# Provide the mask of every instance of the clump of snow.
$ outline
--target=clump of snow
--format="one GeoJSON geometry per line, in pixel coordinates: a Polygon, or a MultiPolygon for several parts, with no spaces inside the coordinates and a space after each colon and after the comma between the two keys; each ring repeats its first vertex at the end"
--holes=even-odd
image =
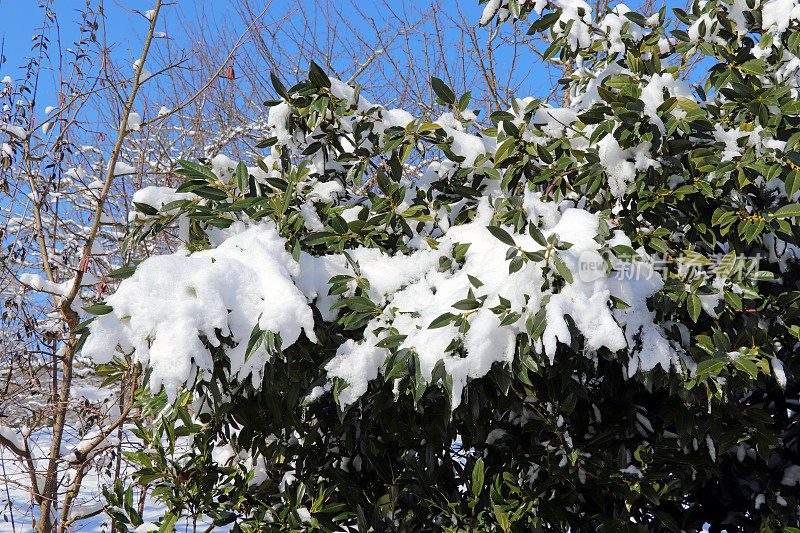
{"type": "Polygon", "coordinates": [[[789,465],[784,471],[782,479],[780,484],[787,486],[795,486],[800,485],[800,465],[789,465]]]}
{"type": "MultiPolygon", "coordinates": [[[[140,71],[139,78],[139,82],[142,83],[151,78],[153,74],[148,70],[142,67],[140,71]]],[[[132,67],[134,72],[139,69],[142,64],[142,59],[140,58],[133,62],[132,67]]]]}
{"type": "Polygon", "coordinates": [[[318,182],[314,184],[311,191],[307,194],[307,198],[313,202],[332,202],[336,197],[344,192],[344,186],[339,181],[333,180],[326,182],[318,182]]]}
{"type": "Polygon", "coordinates": [[[725,40],[717,35],[719,30],[719,26],[717,21],[712,19],[708,13],[704,13],[689,26],[687,32],[691,41],[696,42],[710,42],[722,45],[726,44],[725,40]]]}
{"type": "Polygon", "coordinates": [[[634,180],[637,170],[641,171],[653,166],[658,166],[658,162],[650,157],[650,143],[645,143],[633,148],[623,149],[613,135],[609,134],[597,142],[600,162],[606,171],[610,191],[613,196],[623,196],[627,191],[628,185],[634,180]]]}
{"type": "Polygon", "coordinates": [[[666,89],[669,97],[685,98],[694,101],[691,88],[684,81],[677,79],[670,73],[652,75],[647,84],[642,88],[641,99],[644,103],[645,107],[644,113],[649,117],[651,121],[658,126],[662,133],[666,133],[666,129],[662,121],[658,116],[657,109],[665,100],[664,93],[666,89]]]}
{"type": "MultiPolygon", "coordinates": [[[[493,215],[490,206],[484,200],[473,222],[450,228],[439,241],[438,250],[450,250],[455,243],[469,244],[463,267],[453,273],[436,271],[430,267],[439,263],[440,251],[422,250],[404,258],[383,256],[369,258],[358,250],[352,251],[370,284],[375,300],[387,293],[385,308],[392,310],[391,320],[387,313],[376,317],[367,326],[367,331],[377,331],[390,325],[406,337],[398,347],[411,349],[418,355],[423,376],[429,380],[436,364],[442,360],[453,381],[453,403],[459,405],[461,392],[468,380],[485,375],[495,362],[509,363],[513,360],[516,335],[525,331],[525,318],[540,311],[543,294],[536,288],[542,285],[543,273],[540,263],[531,262],[509,275],[505,252],[508,246],[491,236],[486,227],[493,215]],[[483,306],[468,315],[469,329],[463,336],[464,354],[449,354],[446,348],[459,334],[453,324],[431,329],[427,327],[442,313],[457,312],[451,304],[467,296],[470,275],[481,280],[480,294],[487,296],[483,306]],[[500,326],[500,318],[488,309],[500,303],[500,296],[510,301],[512,310],[520,313],[520,318],[512,324],[500,326]]],[[[547,303],[547,326],[543,335],[544,351],[553,358],[557,342],[571,342],[564,315],[572,316],[590,349],[604,346],[613,351],[623,349],[641,331],[652,343],[635,356],[633,372],[639,369],[648,370],[659,364],[668,369],[674,360],[674,353],[655,325],[645,330],[646,322],[651,319],[645,300],[660,288],[660,277],[637,280],[629,291],[605,278],[588,283],[577,282],[566,286],[547,303]],[[611,295],[626,297],[633,306],[623,312],[613,313],[608,304],[611,295]]],[[[329,375],[346,380],[350,386],[339,394],[340,401],[349,404],[365,392],[369,381],[377,376],[390,350],[376,347],[378,337],[368,336],[360,343],[350,341],[341,346],[327,368],[329,375]]],[[[599,246],[594,239],[599,223],[597,217],[581,210],[571,209],[564,213],[558,223],[543,233],[568,236],[573,246],[563,254],[572,269],[578,270],[578,256],[599,246]]],[[[528,235],[519,235],[514,238],[523,249],[534,251],[542,248],[528,235]]]]}
{"type": "Polygon", "coordinates": [[[214,156],[211,161],[212,169],[217,176],[224,182],[230,181],[233,177],[238,163],[229,157],[223,154],[219,154],[214,156]]]}
{"type": "Polygon", "coordinates": [[[795,0],[769,0],[764,2],[761,8],[762,29],[766,32],[772,32],[778,34],[785,32],[793,21],[800,20],[800,4],[795,0]]]}
{"type": "Polygon", "coordinates": [[[27,137],[27,131],[22,127],[14,125],[9,124],[4,122],[0,122],[0,131],[4,131],[14,136],[21,140],[25,140],[27,137]]]}
{"type": "Polygon", "coordinates": [[[126,125],[129,130],[135,131],[139,131],[141,127],[142,121],[142,116],[135,112],[131,112],[128,116],[126,120],[126,125]]]}
{"type": "Polygon", "coordinates": [[[625,468],[620,470],[621,473],[633,475],[640,478],[644,476],[643,475],[640,469],[634,465],[630,465],[625,468]]]}
{"type": "Polygon", "coordinates": [[[588,3],[582,0],[551,0],[556,7],[561,9],[561,13],[558,19],[553,26],[552,30],[555,35],[564,37],[569,48],[576,50],[588,47],[591,43],[591,38],[590,29],[593,25],[592,18],[592,10],[588,3]]]}
{"type": "Polygon", "coordinates": [[[49,293],[60,296],[67,296],[72,285],[72,279],[62,283],[52,282],[37,274],[29,273],[24,273],[19,276],[22,283],[35,290],[49,293]]]}
{"type": "Polygon", "coordinates": [[[607,34],[608,39],[600,42],[607,46],[610,53],[621,53],[625,51],[625,46],[622,40],[621,34],[623,25],[627,22],[628,26],[627,33],[637,40],[644,36],[644,29],[623,15],[631,10],[624,4],[618,4],[603,18],[598,27],[607,34]]]}
{"type": "Polygon", "coordinates": [[[115,176],[122,175],[131,175],[136,173],[136,169],[132,166],[122,161],[115,162],[113,173],[115,176]]]}
{"type": "Polygon", "coordinates": [[[777,358],[773,357],[770,361],[773,375],[778,383],[782,388],[785,388],[787,384],[787,380],[785,371],[783,363],[777,358]]]}
{"type": "Polygon", "coordinates": [[[272,129],[280,144],[285,144],[291,142],[291,135],[287,128],[288,124],[287,123],[290,111],[289,105],[285,102],[281,102],[270,109],[268,116],[267,125],[272,129]]]}
{"type": "Polygon", "coordinates": [[[383,119],[387,126],[388,127],[396,126],[406,128],[414,119],[413,115],[406,111],[401,109],[392,109],[383,111],[383,119]]]}
{"type": "Polygon", "coordinates": [[[213,364],[211,354],[200,337],[213,346],[219,346],[217,330],[238,345],[226,352],[231,362],[231,375],[243,379],[252,374],[254,384],[260,383],[260,372],[269,356],[264,346],[260,346],[245,360],[246,347],[254,326],[279,334],[284,347],[295,343],[303,331],[310,340],[316,340],[312,313],[304,295],[295,285],[292,277],[299,275],[299,266],[285,250],[285,241],[269,223],[244,229],[214,249],[201,251],[188,256],[179,253],[152,257],[142,262],[133,276],[122,283],[116,293],[106,300],[114,312],[97,317],[90,327],[92,333],[83,348],[83,353],[98,362],[110,362],[118,345],[126,352],[134,352],[136,360],[152,367],[151,386],[156,390],[163,386],[170,399],[174,399],[179,388],[203,371],[211,371],[213,364]]]}
{"type": "Polygon", "coordinates": [[[495,15],[499,9],[501,5],[501,0],[490,0],[485,6],[481,16],[480,23],[481,26],[488,24],[495,15]]]}
{"type": "MultiPolygon", "coordinates": [[[[135,192],[132,198],[133,203],[138,203],[148,205],[158,210],[162,210],[164,206],[170,203],[182,200],[190,200],[199,198],[192,193],[177,193],[174,189],[167,187],[151,186],[139,190],[135,192]]],[[[137,212],[136,215],[142,215],[137,212]]]]}

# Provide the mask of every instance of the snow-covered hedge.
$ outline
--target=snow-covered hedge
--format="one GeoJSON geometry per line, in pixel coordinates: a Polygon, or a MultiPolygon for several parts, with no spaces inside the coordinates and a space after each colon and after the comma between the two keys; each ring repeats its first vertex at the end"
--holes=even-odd
{"type": "Polygon", "coordinates": [[[799,154],[800,8],[791,0],[694,2],[689,12],[638,14],[620,4],[597,17],[583,0],[522,2],[490,0],[480,22],[526,19],[552,43],[542,55],[574,67],[565,84],[571,105],[559,108],[533,98],[515,99],[480,122],[465,96],[432,79],[441,114],[423,117],[380,106],[312,64],[307,78],[289,89],[274,77],[277,100],[268,103],[272,136],[261,144],[269,153],[252,167],[219,156],[206,164],[182,162],[185,180],[176,191],[149,189],[137,193],[132,243],[175,222],[185,245],[174,254],[147,258],[96,311],[82,352],[100,363],[139,362],[147,368],[151,393],[163,390],[170,405],[155,432],[192,434],[193,452],[171,460],[154,436],[139,478],[158,485],[176,514],[190,498],[194,510],[247,527],[358,529],[524,531],[539,526],[563,530],[648,524],[656,529],[689,530],[708,524],[768,528],[798,520],[795,419],[798,324],[799,154]],[[682,71],[694,63],[709,70],[686,80],[682,71]]]}

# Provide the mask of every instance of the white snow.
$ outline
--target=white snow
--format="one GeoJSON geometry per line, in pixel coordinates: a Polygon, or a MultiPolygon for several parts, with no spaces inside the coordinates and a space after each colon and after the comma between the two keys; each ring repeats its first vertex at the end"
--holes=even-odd
{"type": "Polygon", "coordinates": [[[772,32],[780,34],[787,30],[792,21],[800,20],[800,6],[796,0],[768,0],[761,5],[762,21],[762,29],[766,32],[772,32]]]}
{"type": "MultiPolygon", "coordinates": [[[[154,75],[148,70],[142,67],[140,71],[139,78],[139,82],[142,83],[146,81],[154,75]]],[[[138,59],[132,63],[132,70],[136,71],[142,63],[142,59],[138,59]]]]}
{"type": "Polygon", "coordinates": [[[800,485],[800,465],[791,465],[784,469],[783,476],[781,480],[781,484],[787,486],[795,486],[800,485]]]}
{"type": "Polygon", "coordinates": [[[113,174],[116,176],[119,175],[129,175],[136,174],[136,169],[132,166],[122,161],[119,161],[115,163],[113,174]]]}
{"type": "Polygon", "coordinates": [[[484,8],[480,21],[480,25],[485,25],[489,23],[499,9],[501,4],[501,0],[490,0],[484,8]]]}
{"type": "Polygon", "coordinates": [[[772,357],[770,360],[772,371],[775,378],[779,385],[783,388],[785,388],[787,384],[787,380],[783,363],[776,357],[772,357]]]}
{"type": "Polygon", "coordinates": [[[129,130],[136,131],[140,130],[142,122],[142,116],[135,112],[131,112],[128,116],[126,122],[127,127],[129,130]]]}
{"type": "Polygon", "coordinates": [[[9,124],[4,122],[0,122],[0,131],[5,131],[21,140],[25,140],[27,137],[27,131],[22,127],[14,125],[9,124]]]}
{"type": "Polygon", "coordinates": [[[304,295],[293,283],[292,276],[299,275],[299,266],[284,249],[285,242],[268,223],[241,230],[215,249],[201,251],[189,256],[180,253],[152,257],[142,262],[132,277],[124,281],[107,302],[115,309],[112,313],[100,316],[91,325],[92,334],[83,349],[83,353],[98,362],[110,361],[118,344],[126,353],[135,350],[135,358],[153,369],[150,385],[156,390],[163,386],[170,398],[174,399],[178,389],[199,372],[212,369],[211,355],[200,339],[200,334],[213,346],[219,346],[216,329],[238,344],[228,352],[232,376],[244,378],[251,374],[255,384],[260,383],[260,372],[269,356],[264,346],[257,348],[245,362],[245,352],[254,324],[264,330],[280,334],[284,348],[296,342],[302,331],[310,340],[315,340],[312,313],[304,295]]]}

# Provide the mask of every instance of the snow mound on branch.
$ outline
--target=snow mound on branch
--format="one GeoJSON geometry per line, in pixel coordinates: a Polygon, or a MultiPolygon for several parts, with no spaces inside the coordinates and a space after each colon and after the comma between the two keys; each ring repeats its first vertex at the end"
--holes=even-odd
{"type": "Polygon", "coordinates": [[[793,21],[800,20],[800,4],[795,0],[769,0],[762,5],[762,29],[766,32],[771,32],[779,34],[785,32],[793,21]]]}
{"type": "Polygon", "coordinates": [[[225,351],[231,362],[231,375],[240,379],[251,375],[254,383],[260,382],[260,372],[269,356],[264,347],[258,347],[245,362],[246,347],[254,327],[280,334],[283,347],[294,344],[302,332],[315,341],[313,315],[304,295],[294,284],[292,277],[299,274],[299,266],[285,250],[285,241],[270,224],[247,227],[240,224],[236,226],[240,232],[230,237],[217,248],[198,252],[188,256],[179,253],[152,257],[142,262],[133,276],[121,284],[117,292],[106,300],[114,311],[96,319],[90,326],[91,333],[82,352],[99,363],[110,362],[118,344],[126,353],[135,350],[135,360],[152,367],[151,387],[157,391],[162,385],[170,398],[174,399],[180,387],[193,380],[198,370],[210,371],[213,367],[212,355],[199,336],[212,346],[219,346],[217,331],[238,345],[225,351]]]}
{"type": "MultiPolygon", "coordinates": [[[[353,403],[365,393],[371,380],[377,378],[392,351],[377,344],[391,334],[406,335],[396,349],[409,349],[418,355],[422,377],[430,383],[434,369],[441,360],[452,379],[453,405],[457,406],[468,380],[486,375],[495,362],[509,363],[514,359],[517,335],[526,333],[526,320],[546,308],[546,326],[537,346],[553,360],[558,343],[571,343],[571,331],[565,316],[570,315],[589,353],[603,347],[616,351],[634,347],[640,337],[642,348],[629,359],[629,375],[660,365],[667,370],[676,356],[647,307],[646,299],[663,286],[659,276],[580,276],[587,260],[597,262],[594,271],[606,272],[597,239],[600,218],[583,210],[571,208],[560,214],[551,202],[531,207],[539,212],[552,207],[542,232],[547,238],[554,234],[573,245],[558,253],[573,274],[573,281],[559,290],[543,289],[544,263],[530,260],[514,273],[508,273],[507,246],[486,230],[494,215],[488,198],[483,199],[472,222],[448,228],[435,250],[424,248],[408,255],[389,255],[376,249],[356,248],[347,252],[369,284],[366,295],[382,311],[367,323],[364,340],[343,342],[326,368],[329,378],[342,378],[350,385],[338,395],[343,404],[353,403]],[[462,265],[453,270],[438,271],[441,257],[451,258],[456,244],[469,245],[462,265]],[[452,323],[430,329],[431,323],[445,313],[463,314],[469,326],[464,332],[452,323]],[[452,304],[467,298],[470,290],[483,302],[478,308],[462,313],[452,304]],[[612,295],[632,306],[621,311],[610,306],[612,295]],[[519,318],[502,326],[500,321],[513,311],[519,318]],[[490,309],[508,301],[508,311],[497,313],[490,309]],[[454,351],[450,343],[459,339],[463,348],[454,351]]],[[[193,381],[198,371],[211,371],[214,365],[208,345],[219,346],[217,331],[237,345],[226,349],[233,377],[241,379],[251,376],[256,387],[269,354],[260,346],[245,362],[245,352],[254,325],[280,335],[284,349],[296,342],[302,332],[316,343],[311,301],[324,321],[335,321],[338,312],[330,307],[341,297],[328,295],[330,277],[356,274],[342,253],[315,257],[303,252],[297,263],[285,249],[286,242],[270,223],[254,225],[235,224],[217,248],[188,255],[180,253],[153,257],[141,263],[132,277],[122,283],[116,293],[107,300],[113,311],[94,320],[83,353],[100,363],[110,361],[117,346],[153,369],[151,387],[164,387],[172,399],[180,387],[193,381]]],[[[529,252],[544,250],[530,235],[513,234],[516,245],[529,252]]],[[[613,238],[617,244],[631,245],[620,233],[613,238]]],[[[627,262],[615,266],[624,272],[627,262]]]]}
{"type": "MultiPolygon", "coordinates": [[[[663,286],[663,279],[639,265],[606,258],[612,245],[632,246],[631,240],[618,230],[611,238],[598,216],[576,207],[584,204],[570,200],[560,203],[540,199],[532,189],[525,192],[521,207],[545,237],[571,246],[544,246],[532,236],[505,229],[517,249],[511,253],[531,258],[511,264],[508,239],[500,240],[486,228],[496,222],[494,202],[502,193],[499,179],[490,179],[469,223],[456,224],[463,201],[439,210],[437,218],[408,235],[409,253],[390,254],[376,248],[358,247],[317,257],[301,251],[296,261],[285,251],[286,241],[276,232],[274,223],[237,222],[227,230],[208,231],[213,249],[188,255],[184,252],[145,260],[108,301],[114,311],[95,320],[84,352],[99,362],[108,361],[118,346],[153,368],[152,387],[164,386],[172,398],[182,386],[213,369],[212,347],[229,338],[235,347],[222,350],[230,360],[231,379],[251,378],[256,387],[269,354],[259,346],[246,362],[245,355],[254,327],[280,335],[284,349],[297,341],[302,330],[314,342],[312,305],[325,323],[339,319],[339,300],[356,295],[356,279],[361,279],[359,298],[341,304],[352,307],[360,324],[366,323],[363,336],[341,341],[325,369],[329,379],[342,379],[349,385],[337,394],[343,405],[358,401],[395,352],[416,355],[422,379],[432,383],[437,365],[443,365],[452,388],[453,407],[458,405],[467,381],[487,375],[494,363],[512,363],[518,337],[527,335],[536,350],[554,360],[560,343],[570,345],[580,334],[584,353],[592,359],[600,349],[626,353],[627,374],[674,366],[679,358],[646,301],[663,286]],[[349,283],[330,294],[333,276],[345,276],[349,283]],[[615,305],[616,298],[630,307],[615,305]]],[[[497,137],[469,134],[451,112],[437,118],[455,158],[431,163],[419,181],[400,179],[405,192],[395,210],[405,212],[418,192],[425,191],[432,181],[472,166],[481,155],[497,153],[497,137]]],[[[303,182],[304,203],[299,206],[307,229],[325,230],[315,204],[340,202],[342,219],[350,223],[363,207],[351,204],[342,181],[326,177],[346,170],[342,163],[315,152],[308,167],[312,176],[303,182]]],[[[357,149],[380,146],[389,127],[410,127],[416,119],[406,112],[374,106],[341,81],[331,80],[331,94],[347,102],[354,114],[341,117],[339,125],[346,134],[358,132],[360,116],[376,136],[352,136],[357,149]]],[[[598,141],[599,162],[607,173],[611,196],[623,196],[638,173],[659,165],[648,142],[624,148],[611,133],[598,141]]],[[[597,84],[623,67],[603,69],[569,109],[541,106],[523,132],[530,142],[569,134],[577,144],[588,132],[575,129],[578,113],[598,96],[597,84]]],[[[290,127],[291,110],[286,101],[272,107],[266,124],[280,144],[303,153],[310,140],[290,127]]],[[[652,76],[645,90],[650,118],[660,124],[656,107],[669,95],[687,95],[688,89],[673,78],[652,76]]],[[[173,200],[187,198],[168,189],[149,188],[134,195],[134,200],[160,209],[173,200]]],[[[284,169],[275,149],[263,160],[268,172],[252,172],[259,182],[284,169]]],[[[560,0],[563,13],[585,18],[589,6],[581,0],[560,0]]],[[[213,170],[226,182],[236,163],[223,155],[212,159],[213,170]]],[[[330,382],[311,391],[309,399],[332,387],[330,382]]],[[[515,110],[514,124],[522,127],[523,114],[515,110]]],[[[530,106],[534,100],[520,100],[516,109],[530,106]]]]}
{"type": "Polygon", "coordinates": [[[142,119],[141,115],[135,112],[131,112],[128,116],[126,120],[126,124],[128,129],[134,131],[138,131],[141,129],[142,119]]]}
{"type": "MultiPolygon", "coordinates": [[[[164,206],[177,201],[198,199],[194,193],[177,193],[174,188],[155,186],[149,186],[135,192],[132,198],[133,204],[142,204],[150,206],[159,211],[163,211],[164,206]]],[[[129,222],[136,220],[146,220],[148,216],[138,211],[131,211],[128,216],[129,222]]],[[[118,170],[120,163],[118,163],[115,170],[118,170]]],[[[174,212],[174,209],[169,210],[174,212]]]]}
{"type": "MultiPolygon", "coordinates": [[[[495,362],[509,363],[514,359],[516,336],[526,332],[526,318],[538,314],[545,296],[541,288],[544,277],[541,263],[528,262],[516,272],[509,274],[506,253],[508,246],[492,236],[486,228],[493,218],[489,201],[484,198],[473,221],[450,229],[439,242],[438,250],[450,250],[456,243],[469,244],[462,267],[452,273],[427,267],[437,262],[442,253],[423,250],[407,256],[387,256],[368,258],[356,251],[364,277],[370,280],[373,301],[392,287],[385,285],[377,290],[369,271],[379,271],[378,279],[402,280],[402,288],[386,295],[384,313],[369,322],[365,339],[359,343],[350,341],[340,346],[335,357],[325,366],[329,376],[346,380],[350,386],[338,394],[342,404],[353,403],[366,392],[369,381],[376,378],[391,352],[375,345],[388,334],[372,334],[392,328],[406,337],[397,348],[409,348],[419,357],[421,374],[429,382],[437,362],[441,360],[452,379],[453,407],[457,406],[468,380],[486,375],[495,362]],[[480,308],[466,312],[469,328],[464,334],[452,323],[442,327],[428,328],[435,319],[445,313],[459,313],[452,304],[466,297],[471,287],[476,297],[487,296],[480,308]],[[505,315],[498,315],[489,309],[501,303],[501,297],[510,302],[510,309],[521,317],[511,324],[499,325],[505,315]],[[452,341],[461,338],[464,352],[458,354],[447,350],[452,341]],[[481,287],[473,287],[469,275],[481,281],[481,287]]],[[[621,282],[614,277],[604,276],[586,281],[579,279],[581,264],[591,252],[604,270],[595,239],[599,226],[599,217],[579,209],[567,209],[553,226],[543,232],[546,237],[555,234],[574,245],[560,254],[574,275],[574,281],[555,294],[548,292],[550,299],[545,306],[547,324],[542,338],[544,351],[553,360],[558,342],[570,343],[572,337],[564,315],[571,315],[590,352],[604,346],[613,352],[633,346],[638,335],[646,341],[640,352],[630,354],[629,375],[660,365],[667,370],[676,356],[647,307],[646,299],[662,287],[659,276],[641,276],[621,282]],[[612,310],[609,304],[611,295],[624,299],[631,307],[624,310],[612,310]]],[[[524,250],[533,252],[544,249],[528,235],[514,235],[515,242],[524,250]]],[[[616,267],[625,271],[626,263],[616,267]]]]}

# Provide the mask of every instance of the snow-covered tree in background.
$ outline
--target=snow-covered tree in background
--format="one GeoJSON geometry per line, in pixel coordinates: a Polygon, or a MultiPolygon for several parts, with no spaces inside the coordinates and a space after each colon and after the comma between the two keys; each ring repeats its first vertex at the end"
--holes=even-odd
{"type": "Polygon", "coordinates": [[[143,126],[140,114],[131,111],[147,71],[142,68],[155,37],[154,30],[161,3],[157,0],[140,17],[144,37],[137,61],[122,74],[110,63],[102,4],[89,2],[69,15],[76,17],[74,42],[61,37],[71,29],[58,18],[48,0],[38,2],[42,20],[32,39],[31,54],[21,72],[10,70],[2,79],[0,121],[0,296],[4,305],[0,318],[0,369],[3,383],[0,395],[0,450],[2,454],[3,518],[12,530],[67,531],[82,520],[102,513],[103,503],[99,491],[85,495],[81,488],[98,480],[112,482],[121,475],[121,428],[132,408],[137,381],[136,369],[117,370],[114,388],[101,388],[96,376],[87,376],[91,362],[80,361],[77,328],[86,315],[83,308],[116,282],[104,274],[136,256],[121,249],[128,209],[126,187],[141,187],[142,175],[122,158],[122,142],[143,126]],[[96,107],[102,101],[111,123],[102,125],[96,107]],[[51,75],[55,89],[45,81],[51,75]]]}
{"type": "MultiPolygon", "coordinates": [[[[575,66],[564,83],[572,106],[560,109],[527,97],[490,113],[491,127],[482,126],[467,94],[458,95],[437,78],[430,80],[443,112],[433,121],[373,103],[312,63],[307,79],[289,88],[272,78],[279,100],[269,102],[267,155],[250,166],[218,155],[206,164],[183,161],[179,188],[147,188],[136,193],[130,243],[176,224],[185,246],[176,253],[143,260],[112,296],[90,308],[97,316],[87,329],[83,353],[110,368],[140,363],[151,392],[140,397],[142,409],[157,416],[156,427],[135,430],[148,446],[129,457],[141,465],[136,479],[167,503],[163,532],[182,514],[205,515],[241,530],[512,531],[551,530],[698,530],[706,521],[714,528],[773,531],[798,525],[800,478],[797,408],[798,279],[800,172],[799,130],[800,8],[793,0],[694,2],[689,11],[663,9],[646,17],[619,5],[596,16],[583,0],[522,2],[490,0],[482,24],[525,19],[552,41],[543,58],[575,66]],[[708,73],[692,87],[679,79],[679,73],[700,59],[708,73]],[[188,451],[175,448],[178,436],[191,438],[188,451]]],[[[124,486],[106,493],[119,529],[141,525],[124,486]]]]}

